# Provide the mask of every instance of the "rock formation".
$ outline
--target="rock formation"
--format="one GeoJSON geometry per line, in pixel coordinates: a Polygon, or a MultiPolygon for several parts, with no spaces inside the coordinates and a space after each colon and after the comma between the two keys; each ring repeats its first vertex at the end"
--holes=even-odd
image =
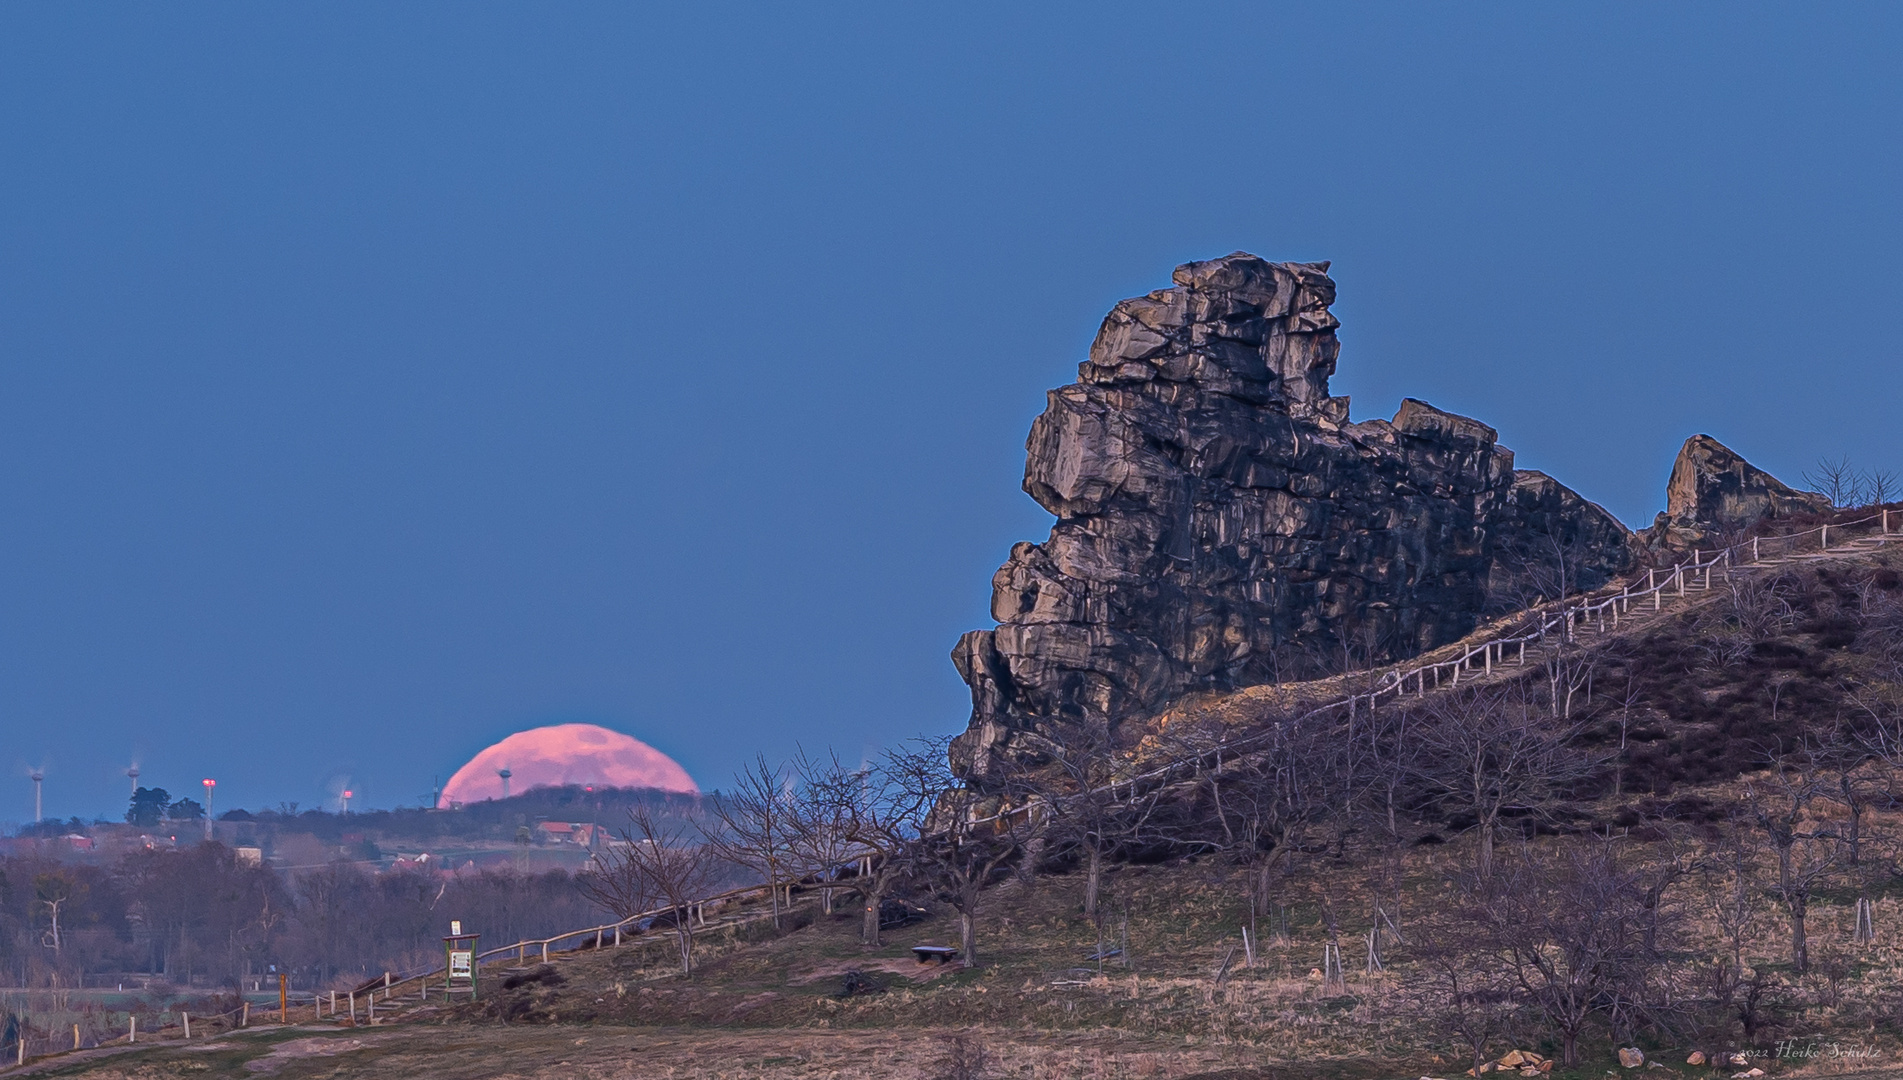
{"type": "Polygon", "coordinates": [[[1794,490],[1711,437],[1701,434],[1688,438],[1677,457],[1667,485],[1667,509],[1658,515],[1652,527],[1639,534],[1643,542],[1659,550],[1682,551],[1702,545],[1712,546],[1744,533],[1767,519],[1824,513],[1831,509],[1829,499],[1814,493],[1794,490]]]}
{"type": "Polygon", "coordinates": [[[1512,456],[1487,425],[1408,399],[1391,421],[1348,422],[1348,400],[1328,395],[1339,349],[1328,264],[1273,263],[1238,253],[1176,268],[1173,287],[1119,303],[1105,320],[1075,383],[1052,392],[1028,439],[1024,490],[1059,519],[1044,543],[1018,543],[992,581],[995,628],[964,634],[952,657],[973,695],[972,727],[953,744],[954,768],[974,780],[989,774],[998,754],[1036,758],[1042,739],[1073,723],[1145,717],[1188,691],[1218,691],[1311,675],[1344,663],[1411,655],[1465,635],[1487,608],[1514,606],[1532,592],[1597,585],[1632,562],[1631,535],[1615,518],[1541,473],[1514,471],[1512,456]]]}

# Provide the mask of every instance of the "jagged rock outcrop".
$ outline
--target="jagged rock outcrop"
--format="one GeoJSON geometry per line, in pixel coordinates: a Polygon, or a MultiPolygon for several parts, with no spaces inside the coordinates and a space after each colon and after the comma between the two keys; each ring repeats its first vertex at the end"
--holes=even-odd
{"type": "Polygon", "coordinates": [[[1516,610],[1542,599],[1600,588],[1632,562],[1633,534],[1616,518],[1546,474],[1536,470],[1518,470],[1503,506],[1490,517],[1495,544],[1489,582],[1489,614],[1516,610]]]}
{"type": "Polygon", "coordinates": [[[1676,459],[1667,486],[1667,509],[1658,515],[1653,526],[1640,534],[1641,541],[1654,549],[1675,552],[1729,541],[1768,519],[1824,513],[1831,509],[1829,500],[1822,495],[1794,490],[1708,435],[1700,434],[1687,439],[1676,459]]]}
{"type": "Polygon", "coordinates": [[[1225,690],[1308,675],[1343,661],[1408,656],[1465,635],[1490,604],[1501,608],[1542,587],[1541,567],[1563,561],[1549,577],[1593,585],[1631,563],[1631,535],[1611,515],[1540,473],[1514,472],[1512,456],[1487,425],[1408,399],[1392,421],[1348,422],[1348,400],[1328,393],[1339,350],[1327,264],[1273,263],[1240,253],[1176,268],[1173,287],[1119,303],[1105,320],[1075,383],[1053,391],[1028,440],[1024,490],[1059,519],[1044,543],[1018,543],[992,581],[994,629],[966,633],[952,655],[973,696],[972,727],[953,744],[954,767],[970,778],[987,776],[999,754],[1036,757],[1043,738],[1069,723],[1147,716],[1186,692],[1225,690]]]}

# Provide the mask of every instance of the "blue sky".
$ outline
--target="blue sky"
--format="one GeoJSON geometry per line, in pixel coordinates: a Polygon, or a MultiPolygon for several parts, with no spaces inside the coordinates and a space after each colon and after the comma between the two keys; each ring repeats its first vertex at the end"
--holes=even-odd
{"type": "Polygon", "coordinates": [[[1050,520],[1019,491],[1025,431],[1117,299],[1166,285],[1173,264],[1243,248],[1274,259],[1333,259],[1344,353],[1335,385],[1363,419],[1414,395],[1496,426],[1523,466],[1547,470],[1635,525],[1648,523],[1681,440],[1706,431],[1790,480],[1825,454],[1899,469],[1903,12],[1881,5],[961,5],[943,8],[416,4],[11,5],[0,9],[0,749],[0,821],[30,814],[29,764],[46,763],[49,814],[117,814],[130,758],[175,792],[213,774],[230,804],[318,803],[346,777],[373,806],[413,801],[485,744],[533,724],[586,719],[647,739],[714,786],[750,755],[832,744],[851,756],[911,734],[961,729],[968,702],[946,656],[960,631],[987,625],[988,579],[1015,539],[1042,539],[1050,520]]]}

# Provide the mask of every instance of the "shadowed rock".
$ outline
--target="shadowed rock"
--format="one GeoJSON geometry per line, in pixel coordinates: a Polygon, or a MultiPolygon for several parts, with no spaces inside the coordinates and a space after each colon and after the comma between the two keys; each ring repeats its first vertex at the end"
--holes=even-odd
{"type": "Polygon", "coordinates": [[[1328,395],[1339,351],[1328,264],[1273,263],[1238,253],[1177,268],[1174,287],[1118,303],[1106,319],[1074,384],[1052,391],[1028,438],[1024,490],[1059,519],[1044,543],[1018,543],[993,579],[992,613],[998,627],[964,634],[952,657],[974,698],[970,729],[953,744],[954,768],[974,780],[990,774],[1000,754],[1030,759],[1067,724],[1145,717],[1188,691],[1218,691],[1312,675],[1347,663],[1412,655],[1467,634],[1483,612],[1558,582],[1594,586],[1631,563],[1630,533],[1611,515],[1540,473],[1519,473],[1491,427],[1410,398],[1391,421],[1348,422],[1348,399],[1328,395]]]}
{"type": "Polygon", "coordinates": [[[1677,551],[1724,542],[1768,519],[1827,512],[1831,507],[1825,496],[1794,490],[1708,435],[1698,434],[1687,439],[1676,459],[1667,485],[1667,509],[1658,515],[1653,526],[1641,534],[1642,541],[1656,548],[1677,551]]]}

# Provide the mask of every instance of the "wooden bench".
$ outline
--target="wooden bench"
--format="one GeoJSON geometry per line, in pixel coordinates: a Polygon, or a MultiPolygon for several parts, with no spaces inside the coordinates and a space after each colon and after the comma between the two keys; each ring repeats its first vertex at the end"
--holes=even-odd
{"type": "Polygon", "coordinates": [[[914,945],[911,950],[915,955],[918,963],[923,964],[935,961],[941,965],[957,958],[960,953],[957,949],[945,946],[927,945],[914,945]]]}

